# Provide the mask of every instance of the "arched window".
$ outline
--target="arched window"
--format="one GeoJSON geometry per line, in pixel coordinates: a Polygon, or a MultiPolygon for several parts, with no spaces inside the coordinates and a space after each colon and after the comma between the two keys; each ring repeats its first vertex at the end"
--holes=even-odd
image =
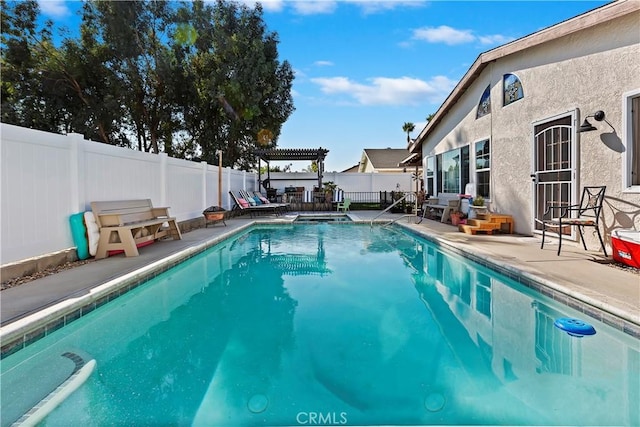
{"type": "Polygon", "coordinates": [[[505,74],[503,77],[503,107],[520,99],[524,96],[522,84],[518,77],[513,74],[505,74]]]}
{"type": "Polygon", "coordinates": [[[490,88],[489,84],[484,91],[481,97],[478,105],[476,119],[477,119],[491,113],[491,105],[490,88]]]}

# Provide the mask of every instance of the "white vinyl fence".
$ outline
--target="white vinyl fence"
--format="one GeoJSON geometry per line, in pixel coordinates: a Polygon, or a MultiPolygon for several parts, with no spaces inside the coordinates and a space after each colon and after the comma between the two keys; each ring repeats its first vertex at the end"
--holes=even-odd
{"type": "MultiPolygon", "coordinates": [[[[228,192],[243,189],[258,190],[258,174],[222,168],[221,204],[218,200],[218,166],[167,157],[166,153],[152,154],[86,140],[79,134],[59,135],[0,123],[0,266],[73,248],[69,219],[72,214],[89,210],[91,201],[138,199],[151,199],[154,206],[169,206],[171,215],[182,221],[200,217],[207,206],[220,205],[229,211],[234,206],[228,192]]],[[[345,192],[414,191],[415,183],[410,172],[400,174],[362,173],[324,173],[323,182],[333,181],[345,192]]],[[[271,186],[283,193],[286,186],[303,187],[310,190],[317,185],[317,175],[313,173],[271,173],[271,186]]]]}
{"type": "MultiPolygon", "coordinates": [[[[0,123],[0,163],[1,171],[0,204],[0,266],[14,262],[74,247],[68,222],[71,214],[89,210],[91,201],[139,199],[151,199],[154,206],[169,206],[171,215],[182,221],[199,217],[205,208],[212,205],[218,205],[218,166],[171,158],[164,154],[152,154],[85,140],[80,134],[59,135],[0,123]]],[[[226,209],[232,208],[228,190],[257,189],[257,174],[222,168],[222,206],[226,209]]]]}

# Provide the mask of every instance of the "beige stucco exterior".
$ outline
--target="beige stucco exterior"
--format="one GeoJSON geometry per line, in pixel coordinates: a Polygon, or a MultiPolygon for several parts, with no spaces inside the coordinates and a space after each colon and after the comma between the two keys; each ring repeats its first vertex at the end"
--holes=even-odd
{"type": "MultiPolygon", "coordinates": [[[[532,202],[534,186],[530,176],[533,170],[534,125],[557,117],[573,115],[572,131],[576,149],[576,169],[574,203],[578,202],[582,186],[607,185],[604,219],[605,240],[609,242],[610,232],[616,228],[634,228],[640,231],[640,188],[625,187],[623,177],[623,166],[626,160],[625,150],[630,141],[624,133],[624,95],[640,89],[640,1],[608,5],[481,55],[417,139],[421,143],[424,167],[427,158],[470,143],[470,181],[474,182],[474,143],[488,138],[491,144],[490,199],[491,210],[514,215],[516,233],[534,235],[532,202]],[[522,83],[525,97],[503,107],[503,74],[515,74],[522,83]],[[610,135],[611,130],[605,122],[593,122],[598,130],[579,134],[577,130],[585,117],[601,109],[617,133],[610,135]],[[476,119],[478,103],[487,85],[491,85],[491,113],[476,119]]],[[[597,238],[587,231],[587,244],[594,249],[598,247],[597,238]]]]}

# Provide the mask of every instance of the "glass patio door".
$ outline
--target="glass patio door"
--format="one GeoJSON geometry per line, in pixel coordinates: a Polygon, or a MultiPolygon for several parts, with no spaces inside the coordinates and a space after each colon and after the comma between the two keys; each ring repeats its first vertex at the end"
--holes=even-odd
{"type": "MultiPolygon", "coordinates": [[[[570,114],[553,118],[547,121],[534,124],[533,161],[533,170],[531,175],[534,183],[533,200],[533,228],[534,232],[542,230],[540,222],[549,204],[556,206],[564,206],[575,203],[576,185],[576,164],[577,160],[576,133],[573,124],[575,120],[575,112],[570,114]]],[[[573,231],[570,226],[562,230],[563,235],[572,236],[573,231]]]]}

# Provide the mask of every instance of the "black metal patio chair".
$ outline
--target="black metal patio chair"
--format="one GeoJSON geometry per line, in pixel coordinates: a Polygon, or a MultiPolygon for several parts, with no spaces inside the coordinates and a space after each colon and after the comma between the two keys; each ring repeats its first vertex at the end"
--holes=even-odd
{"type": "Polygon", "coordinates": [[[547,228],[556,228],[559,240],[557,255],[560,255],[563,235],[563,228],[575,226],[578,230],[581,238],[584,249],[587,250],[583,232],[585,227],[594,227],[599,239],[604,255],[607,256],[606,250],[602,236],[599,229],[599,221],[605,193],[606,186],[588,186],[583,188],[580,204],[559,206],[555,205],[549,205],[543,216],[542,222],[542,235],[541,250],[544,246],[545,236],[547,228]]]}

